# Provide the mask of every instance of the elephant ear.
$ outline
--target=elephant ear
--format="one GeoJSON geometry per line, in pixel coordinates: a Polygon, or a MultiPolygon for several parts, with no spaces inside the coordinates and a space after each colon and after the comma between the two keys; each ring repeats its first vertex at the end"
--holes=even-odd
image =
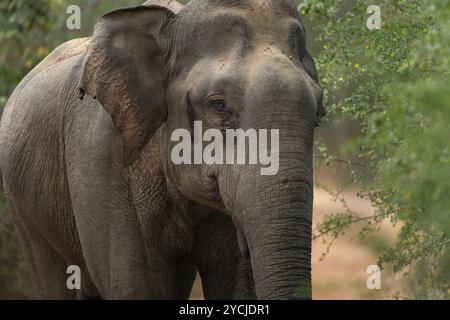
{"type": "Polygon", "coordinates": [[[301,61],[303,66],[305,70],[317,84],[318,82],[318,78],[317,71],[314,59],[312,57],[309,52],[305,50],[304,54],[303,55],[302,61],[301,61]]]}
{"type": "Polygon", "coordinates": [[[158,129],[166,117],[164,97],[164,88],[163,67],[167,42],[166,26],[175,15],[167,8],[156,6],[140,6],[111,12],[100,18],[95,27],[93,35],[85,57],[79,86],[81,99],[85,93],[97,99],[108,113],[122,136],[124,164],[128,166],[134,162],[151,135],[158,129]]]}
{"type": "MultiPolygon", "coordinates": [[[[317,83],[319,82],[318,77],[317,71],[314,59],[313,58],[308,51],[305,50],[302,60],[302,64],[306,72],[310,75],[313,80],[317,83]]],[[[319,119],[323,118],[326,114],[326,111],[323,105],[323,100],[322,102],[323,97],[321,91],[320,99],[318,103],[318,117],[319,119]]]]}

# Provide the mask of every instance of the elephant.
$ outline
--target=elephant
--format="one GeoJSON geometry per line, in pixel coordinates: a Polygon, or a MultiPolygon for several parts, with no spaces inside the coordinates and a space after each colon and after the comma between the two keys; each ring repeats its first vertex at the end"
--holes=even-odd
{"type": "Polygon", "coordinates": [[[185,6],[175,1],[152,0],[139,6],[111,11],[98,20],[91,37],[68,41],[54,50],[21,81],[7,102],[0,124],[0,166],[6,199],[39,299],[187,299],[198,272],[206,299],[312,299],[311,266],[314,131],[325,113],[314,60],[306,48],[305,28],[293,0],[192,0],[185,6]],[[174,164],[170,155],[176,143],[170,136],[177,128],[192,132],[194,121],[202,121],[203,130],[256,129],[279,130],[278,173],[273,175],[261,175],[260,164],[222,164],[216,163],[174,164]],[[68,266],[78,266],[81,281],[80,288],[68,288],[68,266]]]}

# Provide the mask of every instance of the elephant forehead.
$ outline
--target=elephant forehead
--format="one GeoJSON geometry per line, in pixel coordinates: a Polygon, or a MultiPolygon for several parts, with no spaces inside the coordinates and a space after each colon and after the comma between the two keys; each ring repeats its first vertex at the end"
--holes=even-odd
{"type": "Polygon", "coordinates": [[[208,4],[209,3],[216,6],[225,7],[230,7],[246,9],[257,9],[280,10],[287,13],[295,15],[297,14],[296,6],[294,1],[290,0],[208,0],[208,4]]]}
{"type": "Polygon", "coordinates": [[[215,12],[225,10],[230,13],[237,13],[249,19],[256,18],[262,18],[266,20],[273,17],[277,17],[279,18],[284,15],[299,19],[299,15],[295,1],[289,0],[197,0],[193,0],[181,11],[184,13],[189,13],[190,18],[195,17],[202,18],[214,16],[215,12]]]}
{"type": "Polygon", "coordinates": [[[247,41],[252,37],[279,38],[284,36],[293,26],[298,25],[302,31],[304,29],[302,25],[294,1],[273,0],[212,0],[200,1],[191,1],[179,17],[177,31],[181,33],[181,38],[186,38],[189,42],[189,46],[193,43],[199,44],[199,42],[206,41],[210,42],[215,40],[221,41],[229,37],[239,38],[247,41]]]}
{"type": "MultiPolygon", "coordinates": [[[[171,44],[172,52],[176,52],[176,59],[177,63],[183,64],[183,69],[188,70],[191,65],[197,63],[199,59],[211,58],[222,61],[227,58],[229,63],[238,61],[252,52],[269,45],[279,48],[293,56],[294,42],[303,43],[297,40],[303,37],[304,29],[299,18],[296,8],[290,1],[248,0],[233,1],[229,0],[192,0],[180,12],[173,27],[173,36],[171,44]]],[[[217,62],[220,67],[227,63],[217,62]]]]}

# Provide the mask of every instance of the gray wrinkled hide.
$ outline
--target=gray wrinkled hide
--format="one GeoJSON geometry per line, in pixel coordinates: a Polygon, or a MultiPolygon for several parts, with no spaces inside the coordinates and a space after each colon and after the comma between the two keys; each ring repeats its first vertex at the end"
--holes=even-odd
{"type": "Polygon", "coordinates": [[[305,34],[293,1],[272,1],[192,0],[185,8],[175,1],[147,1],[144,6],[113,11],[99,19],[92,37],[69,41],[56,49],[24,78],[10,98],[2,116],[0,127],[0,166],[7,198],[39,297],[46,299],[102,298],[107,299],[187,299],[197,270],[200,274],[206,299],[282,299],[311,298],[312,151],[314,128],[324,113],[314,62],[305,47],[305,34]],[[170,141],[171,132],[179,127],[191,131],[193,120],[203,121],[204,128],[280,129],[280,172],[275,176],[261,176],[259,165],[174,165],[169,158],[174,142],[170,141]],[[68,265],[81,266],[82,290],[70,291],[66,286],[68,265]]]}

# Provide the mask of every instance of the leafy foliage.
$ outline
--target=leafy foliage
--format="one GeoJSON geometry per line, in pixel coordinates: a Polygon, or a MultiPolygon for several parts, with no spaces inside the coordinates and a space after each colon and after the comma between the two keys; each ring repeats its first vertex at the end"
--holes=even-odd
{"type": "MultiPolygon", "coordinates": [[[[326,1],[307,0],[300,5],[300,10],[307,20],[312,21],[321,48],[318,61],[319,72],[322,76],[322,84],[327,90],[327,104],[332,122],[337,123],[347,120],[358,121],[360,134],[342,147],[348,158],[358,161],[344,161],[328,153],[322,142],[318,147],[318,161],[327,164],[338,161],[349,167],[351,174],[351,182],[363,185],[368,174],[373,180],[358,194],[363,198],[369,199],[376,210],[373,217],[361,217],[358,213],[350,211],[328,216],[317,228],[317,236],[329,236],[331,242],[353,224],[362,224],[360,237],[377,231],[381,222],[387,218],[402,225],[400,234],[395,245],[384,253],[379,260],[379,265],[392,264],[396,272],[416,267],[417,283],[412,293],[415,298],[449,298],[450,262],[449,242],[450,230],[450,162],[449,147],[450,127],[449,62],[450,38],[450,1],[442,1],[437,4],[431,1],[409,0],[381,1],[382,15],[382,29],[372,31],[365,27],[366,11],[370,1],[359,1],[352,4],[342,0],[326,1]]],[[[345,203],[340,189],[334,193],[338,199],[345,203]]]]}

